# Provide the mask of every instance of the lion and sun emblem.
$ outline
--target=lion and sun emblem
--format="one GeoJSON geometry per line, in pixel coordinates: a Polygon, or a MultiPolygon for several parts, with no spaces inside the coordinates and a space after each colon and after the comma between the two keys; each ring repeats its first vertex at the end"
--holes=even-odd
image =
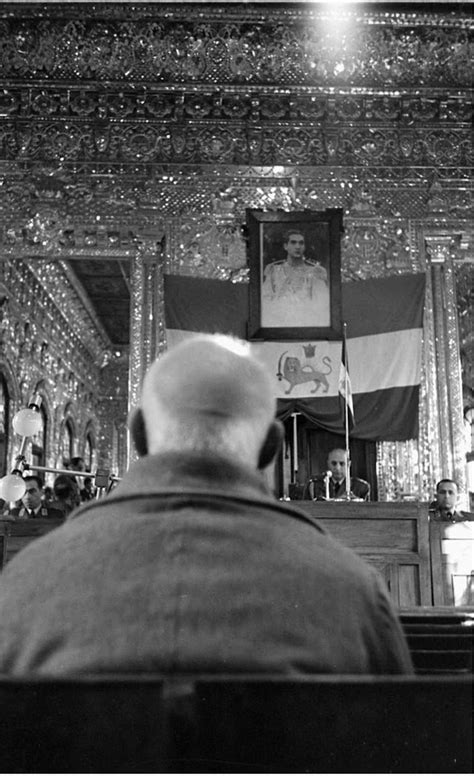
{"type": "Polygon", "coordinates": [[[307,361],[315,358],[316,346],[311,344],[302,346],[304,353],[304,359],[285,351],[281,354],[278,363],[278,370],[276,374],[279,381],[285,380],[289,384],[284,394],[290,394],[294,387],[298,385],[310,382],[314,382],[314,387],[310,388],[310,393],[315,394],[321,387],[323,393],[327,393],[329,389],[328,375],[332,374],[332,366],[330,356],[323,356],[321,360],[326,368],[325,371],[315,369],[313,365],[307,361]]]}

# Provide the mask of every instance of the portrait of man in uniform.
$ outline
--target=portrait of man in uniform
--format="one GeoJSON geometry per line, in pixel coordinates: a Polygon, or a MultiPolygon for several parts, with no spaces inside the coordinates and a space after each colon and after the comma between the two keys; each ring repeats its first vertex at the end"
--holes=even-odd
{"type": "Polygon", "coordinates": [[[249,316],[249,336],[258,339],[336,339],[340,334],[341,305],[340,272],[340,236],[342,232],[342,211],[333,209],[321,212],[313,211],[288,212],[284,211],[247,211],[250,277],[249,316]]]}
{"type": "Polygon", "coordinates": [[[309,327],[330,326],[330,296],[327,270],[319,261],[306,257],[306,240],[304,231],[295,227],[287,230],[283,238],[283,248],[286,254],[286,258],[268,262],[264,268],[262,288],[262,326],[267,327],[296,326],[309,327]]]}

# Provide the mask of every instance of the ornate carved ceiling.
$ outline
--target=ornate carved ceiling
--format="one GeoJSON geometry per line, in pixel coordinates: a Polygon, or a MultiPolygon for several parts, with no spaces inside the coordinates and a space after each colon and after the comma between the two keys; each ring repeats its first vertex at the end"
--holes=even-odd
{"type": "MultiPolygon", "coordinates": [[[[472,16],[468,4],[364,4],[336,10],[308,3],[211,3],[8,3],[0,7],[0,249],[10,257],[53,256],[70,260],[114,345],[122,342],[127,325],[127,261],[143,233],[167,236],[166,269],[228,276],[245,269],[245,252],[235,232],[244,222],[246,207],[344,207],[347,230],[343,267],[345,278],[378,272],[377,263],[383,256],[383,271],[405,260],[415,224],[456,234],[462,298],[473,275],[467,262],[473,259],[471,186],[472,16]],[[212,266],[191,250],[198,229],[230,259],[212,266]],[[118,290],[112,306],[110,293],[101,294],[100,283],[118,290]]],[[[472,336],[465,332],[464,347],[472,352],[472,336]]]]}

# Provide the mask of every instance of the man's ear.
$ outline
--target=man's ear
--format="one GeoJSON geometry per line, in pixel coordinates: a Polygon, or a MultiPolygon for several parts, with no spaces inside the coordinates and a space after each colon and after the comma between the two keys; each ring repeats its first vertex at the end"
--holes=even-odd
{"type": "Polygon", "coordinates": [[[143,414],[140,408],[136,408],[131,411],[129,418],[129,429],[137,452],[140,457],[147,455],[148,449],[146,430],[143,414]]]}
{"type": "Polygon", "coordinates": [[[268,466],[274,458],[280,449],[284,436],[284,428],[282,423],[275,419],[272,422],[268,430],[267,435],[260,451],[258,463],[258,469],[262,470],[268,466]]]}

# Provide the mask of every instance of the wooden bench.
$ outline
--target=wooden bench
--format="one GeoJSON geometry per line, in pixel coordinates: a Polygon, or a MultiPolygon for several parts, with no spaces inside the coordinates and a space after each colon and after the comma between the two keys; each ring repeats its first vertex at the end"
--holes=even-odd
{"type": "Polygon", "coordinates": [[[420,674],[451,673],[472,673],[474,662],[474,609],[459,609],[422,607],[409,611],[400,612],[400,618],[410,650],[415,669],[420,674]]]}
{"type": "Polygon", "coordinates": [[[467,677],[377,677],[323,676],[303,678],[271,677],[199,677],[189,676],[163,678],[159,676],[89,677],[62,680],[34,679],[0,680],[0,772],[124,773],[189,772],[199,773],[267,772],[386,773],[472,772],[472,683],[467,677]]]}

